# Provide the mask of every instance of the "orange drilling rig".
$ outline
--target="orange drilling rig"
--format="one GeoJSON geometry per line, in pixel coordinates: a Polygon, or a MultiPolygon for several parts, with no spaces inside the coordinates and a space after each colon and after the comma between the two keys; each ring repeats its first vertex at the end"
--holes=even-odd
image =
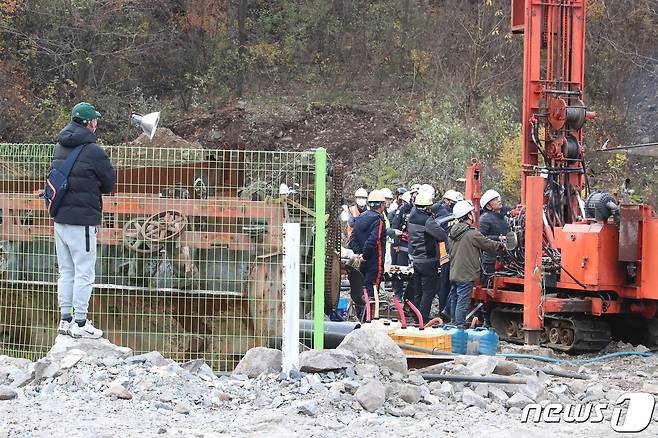
{"type": "MultiPolygon", "coordinates": [[[[585,104],[584,87],[586,0],[512,0],[512,32],[524,34],[524,62],[522,132],[522,172],[521,205],[511,213],[507,254],[500,260],[489,288],[479,287],[474,288],[473,299],[484,304],[490,322],[503,339],[531,344],[540,344],[563,351],[597,350],[606,345],[619,330],[643,336],[637,342],[651,343],[658,339],[658,320],[656,316],[658,297],[658,252],[654,246],[658,240],[658,220],[651,206],[627,203],[613,194],[590,190],[587,178],[583,126],[596,115],[585,104]]],[[[477,202],[480,196],[480,171],[475,159],[467,171],[467,197],[477,202]]]]}

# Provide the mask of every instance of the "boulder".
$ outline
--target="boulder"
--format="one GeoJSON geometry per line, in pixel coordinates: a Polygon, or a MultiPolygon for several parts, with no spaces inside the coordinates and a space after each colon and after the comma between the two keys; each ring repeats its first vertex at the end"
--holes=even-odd
{"type": "Polygon", "coordinates": [[[505,403],[505,406],[509,408],[515,408],[522,409],[529,404],[534,403],[534,401],[526,396],[520,393],[516,393],[509,398],[505,403]]]}
{"type": "Polygon", "coordinates": [[[498,360],[498,361],[493,371],[494,374],[509,376],[513,375],[518,372],[518,367],[516,363],[506,360],[498,360]]]}
{"type": "Polygon", "coordinates": [[[25,369],[32,363],[30,360],[22,358],[16,358],[4,355],[0,355],[0,367],[8,366],[12,366],[21,369],[25,369]]]}
{"type": "Polygon", "coordinates": [[[401,373],[407,375],[407,365],[406,358],[401,350],[389,336],[382,332],[375,330],[364,330],[358,329],[349,333],[340,344],[338,349],[346,350],[354,354],[358,359],[385,367],[392,371],[401,373]]]}
{"type": "Polygon", "coordinates": [[[149,363],[154,366],[164,366],[169,364],[170,362],[169,360],[164,358],[158,351],[150,351],[152,352],[142,354],[135,356],[130,357],[126,359],[126,363],[130,364],[143,363],[149,363]]]}
{"type": "Polygon", "coordinates": [[[9,377],[13,378],[11,383],[11,387],[15,388],[19,388],[27,385],[34,380],[34,370],[26,372],[21,372],[17,373],[9,377]]]}
{"type": "Polygon", "coordinates": [[[133,354],[131,348],[117,346],[113,344],[108,340],[104,338],[96,339],[78,339],[65,335],[58,335],[55,340],[55,343],[46,356],[58,361],[62,359],[72,350],[80,351],[89,356],[101,358],[113,357],[123,359],[133,354]]]}
{"type": "Polygon", "coordinates": [[[300,363],[300,371],[305,372],[323,372],[343,369],[349,367],[356,365],[356,356],[350,352],[345,350],[309,350],[301,353],[299,357],[300,363]]]}
{"type": "Polygon", "coordinates": [[[86,356],[86,354],[84,351],[76,349],[71,349],[61,360],[60,365],[62,369],[69,369],[75,366],[82,358],[86,356]]]}
{"type": "Polygon", "coordinates": [[[58,362],[47,357],[41,359],[34,364],[34,382],[37,383],[41,381],[46,379],[55,377],[61,374],[61,368],[58,362]]]}
{"type": "Polygon", "coordinates": [[[447,381],[443,381],[445,382],[441,382],[437,389],[435,389],[436,393],[440,396],[445,397],[451,397],[455,392],[453,385],[449,382],[447,381]]]}
{"type": "Polygon", "coordinates": [[[108,393],[115,396],[119,399],[128,400],[132,399],[132,395],[124,386],[117,384],[112,384],[108,389],[108,393]]]}
{"type": "Polygon", "coordinates": [[[480,383],[475,385],[474,392],[482,397],[487,398],[489,393],[489,385],[486,383],[480,383]]]}
{"type": "Polygon", "coordinates": [[[475,356],[470,359],[467,366],[474,374],[482,376],[492,374],[498,364],[498,359],[492,356],[481,355],[475,356]]]}
{"type": "Polygon", "coordinates": [[[509,398],[509,396],[503,390],[499,388],[494,386],[490,386],[489,389],[489,397],[494,401],[501,405],[504,405],[505,403],[509,398]]]}
{"type": "Polygon", "coordinates": [[[201,359],[196,359],[180,364],[181,368],[192,374],[202,376],[206,376],[212,379],[216,378],[216,376],[210,367],[201,359]]]}
{"type": "Polygon", "coordinates": [[[368,363],[359,363],[354,368],[355,373],[362,378],[374,378],[379,376],[380,372],[380,368],[376,365],[368,363]]]}
{"type": "Polygon", "coordinates": [[[469,388],[465,388],[463,392],[461,401],[468,406],[475,406],[481,409],[486,409],[487,405],[487,400],[483,397],[477,394],[469,388]]]}
{"type": "Polygon", "coordinates": [[[5,386],[0,386],[0,400],[11,400],[17,397],[17,392],[13,389],[9,387],[5,386]]]}
{"type": "Polygon", "coordinates": [[[373,412],[382,407],[385,401],[385,388],[378,379],[373,379],[364,385],[359,387],[355,394],[356,399],[364,409],[369,412],[373,412]]]}
{"type": "Polygon", "coordinates": [[[279,373],[282,368],[282,354],[280,350],[263,347],[254,347],[249,350],[238,364],[233,373],[245,375],[251,378],[254,378],[264,373],[279,373]]]}
{"type": "Polygon", "coordinates": [[[314,417],[318,414],[319,410],[319,406],[317,402],[313,400],[308,400],[310,401],[301,402],[303,403],[299,404],[297,408],[299,412],[305,415],[314,417]]]}
{"type": "Polygon", "coordinates": [[[546,389],[535,376],[523,376],[526,380],[526,384],[501,384],[497,386],[505,391],[510,397],[516,393],[519,393],[537,402],[542,400],[546,394],[546,389]]]}
{"type": "Polygon", "coordinates": [[[421,400],[422,394],[421,388],[415,385],[406,384],[401,388],[400,393],[400,398],[409,404],[413,404],[417,403],[421,400]]]}

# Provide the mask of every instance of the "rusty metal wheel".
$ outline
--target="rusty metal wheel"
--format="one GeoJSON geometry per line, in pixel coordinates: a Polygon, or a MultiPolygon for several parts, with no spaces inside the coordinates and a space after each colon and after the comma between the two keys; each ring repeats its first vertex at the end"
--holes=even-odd
{"type": "Polygon", "coordinates": [[[181,213],[175,210],[171,210],[158,213],[148,218],[145,222],[141,232],[145,241],[154,242],[164,242],[173,240],[181,234],[187,225],[187,218],[181,213]]]}
{"type": "Polygon", "coordinates": [[[575,338],[574,331],[568,328],[564,328],[560,330],[560,335],[561,343],[566,346],[571,346],[574,342],[575,338]]]}
{"type": "Polygon", "coordinates": [[[525,331],[523,327],[523,322],[521,321],[517,321],[516,324],[516,335],[517,339],[522,340],[524,339],[524,335],[525,331]]]}
{"type": "Polygon", "coordinates": [[[158,245],[154,242],[145,240],[143,233],[144,225],[148,218],[142,217],[138,217],[130,220],[124,225],[122,235],[123,246],[132,251],[143,254],[149,254],[158,250],[158,245]]]}
{"type": "Polygon", "coordinates": [[[547,327],[544,327],[541,332],[540,335],[539,340],[540,338],[540,344],[545,344],[549,339],[549,331],[547,327]]]}
{"type": "Polygon", "coordinates": [[[548,336],[550,343],[555,344],[559,344],[560,342],[560,331],[558,328],[554,327],[550,329],[548,336]]]}
{"type": "Polygon", "coordinates": [[[517,325],[515,321],[511,320],[509,320],[506,325],[504,335],[507,336],[512,337],[516,337],[517,335],[517,325]]]}

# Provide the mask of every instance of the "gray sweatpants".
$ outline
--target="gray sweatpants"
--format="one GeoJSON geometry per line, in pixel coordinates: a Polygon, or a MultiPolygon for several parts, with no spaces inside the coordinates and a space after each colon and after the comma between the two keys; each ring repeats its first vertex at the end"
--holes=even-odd
{"type": "Polygon", "coordinates": [[[96,240],[97,228],[93,226],[84,226],[55,223],[54,228],[59,275],[58,284],[58,303],[62,314],[71,314],[75,311],[75,320],[86,320],[93,283],[95,279],[96,247],[96,240]]]}

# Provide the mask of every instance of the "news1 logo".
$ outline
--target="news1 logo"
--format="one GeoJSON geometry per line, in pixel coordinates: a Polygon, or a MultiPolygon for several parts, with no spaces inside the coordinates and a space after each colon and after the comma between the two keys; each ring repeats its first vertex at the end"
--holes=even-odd
{"type": "Polygon", "coordinates": [[[563,421],[569,423],[582,423],[586,422],[599,423],[604,420],[604,413],[612,409],[610,424],[614,431],[624,433],[636,433],[645,430],[651,422],[655,406],[655,399],[652,394],[644,393],[628,393],[621,394],[612,406],[607,403],[572,404],[552,403],[548,404],[544,407],[535,403],[526,405],[522,412],[521,423],[531,422],[536,423],[542,422],[551,423],[557,423],[563,421]],[[627,408],[622,407],[628,402],[627,408]]]}

